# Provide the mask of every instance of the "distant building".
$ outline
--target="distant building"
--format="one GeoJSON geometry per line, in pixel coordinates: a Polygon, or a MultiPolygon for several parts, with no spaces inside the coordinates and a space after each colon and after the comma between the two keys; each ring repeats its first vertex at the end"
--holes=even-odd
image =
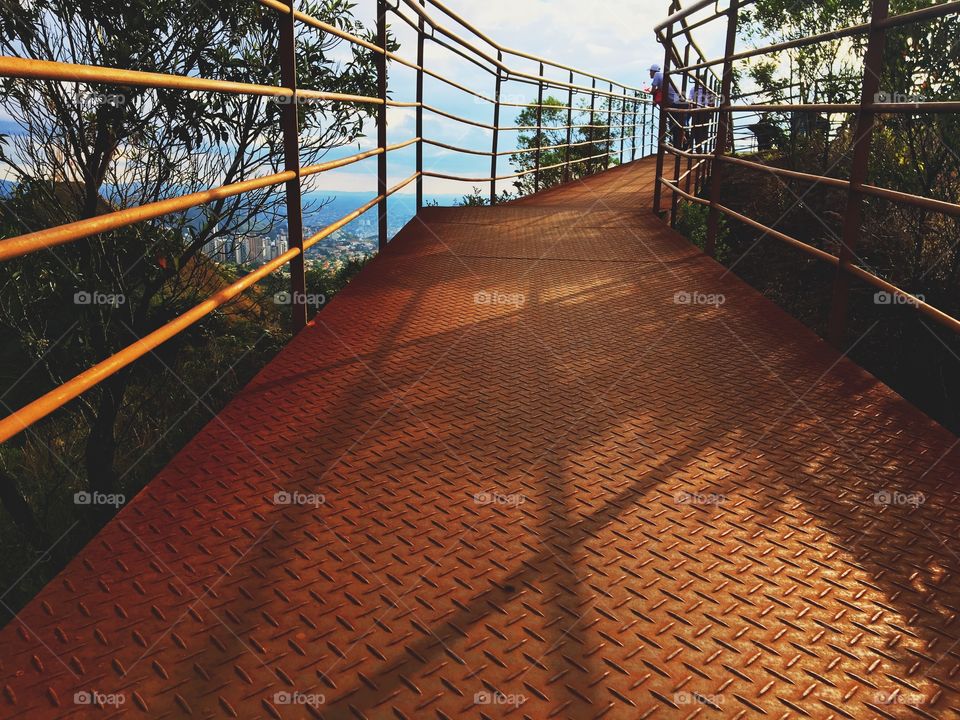
{"type": "Polygon", "coordinates": [[[265,256],[266,244],[265,239],[261,236],[253,235],[249,235],[244,238],[246,251],[246,255],[245,262],[250,263],[261,263],[265,261],[265,256]]]}

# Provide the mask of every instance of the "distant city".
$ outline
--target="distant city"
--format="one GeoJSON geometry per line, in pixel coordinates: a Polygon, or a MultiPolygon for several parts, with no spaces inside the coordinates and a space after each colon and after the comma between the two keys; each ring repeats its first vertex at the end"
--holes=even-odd
{"type": "MultiPolygon", "coordinates": [[[[205,253],[217,262],[256,266],[269,262],[288,250],[289,240],[287,228],[281,225],[271,232],[257,233],[253,232],[234,237],[219,238],[205,246],[205,253]]],[[[342,261],[376,252],[378,243],[377,214],[374,208],[308,249],[305,256],[307,264],[342,261]]],[[[364,193],[339,193],[335,196],[317,196],[305,199],[315,203],[326,202],[319,210],[304,212],[304,237],[308,238],[363,205],[371,197],[364,193]]],[[[414,198],[406,196],[393,196],[388,203],[388,234],[392,239],[414,215],[414,198]]],[[[460,199],[460,195],[435,195],[424,199],[429,202],[435,202],[441,205],[451,205],[460,199]]]]}

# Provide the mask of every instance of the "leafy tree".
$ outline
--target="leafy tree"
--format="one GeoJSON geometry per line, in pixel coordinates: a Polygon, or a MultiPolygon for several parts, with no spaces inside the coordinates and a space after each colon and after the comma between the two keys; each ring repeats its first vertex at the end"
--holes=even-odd
{"type": "MultiPolygon", "coordinates": [[[[480,187],[474,186],[471,193],[465,195],[454,205],[467,207],[480,206],[486,206],[490,204],[488,193],[484,193],[480,187]]],[[[504,189],[497,195],[496,202],[501,203],[508,202],[516,197],[504,189]]]]}
{"type": "MultiPolygon", "coordinates": [[[[856,284],[851,292],[851,330],[864,335],[852,355],[866,367],[951,428],[960,427],[957,359],[960,355],[960,338],[910,309],[876,307],[871,286],[856,284]]],[[[953,316],[960,315],[960,218],[883,198],[867,197],[857,249],[857,262],[953,316]]],[[[873,185],[954,203],[960,195],[960,117],[956,113],[930,112],[918,104],[915,112],[880,113],[876,116],[867,181],[873,185]]],[[[903,102],[954,101],[960,92],[960,20],[955,13],[944,17],[887,28],[877,101],[903,102]]],[[[772,102],[859,103],[861,96],[867,36],[863,34],[789,49],[750,61],[747,74],[772,102]]],[[[724,173],[731,207],[834,254],[838,251],[846,197],[845,191],[728,168],[724,173]]],[[[782,129],[795,131],[766,160],[775,165],[844,178],[848,177],[856,140],[855,113],[797,113],[764,114],[782,129]],[[828,118],[831,123],[831,133],[798,131],[828,118]]],[[[759,0],[742,14],[741,36],[757,46],[793,40],[868,21],[869,3],[859,0],[759,0]]],[[[799,316],[821,324],[822,307],[812,307],[813,301],[829,294],[834,272],[818,271],[805,276],[791,250],[771,247],[761,257],[752,257],[756,234],[734,222],[727,245],[737,252],[738,273],[749,275],[787,301],[799,316]],[[796,295],[782,291],[803,276],[796,295]],[[826,282],[816,293],[811,284],[826,282]]],[[[920,0],[892,0],[890,14],[903,13],[930,6],[920,0]]]]}
{"type": "MultiPolygon", "coordinates": [[[[567,176],[562,165],[568,157],[566,148],[562,147],[567,141],[568,112],[565,101],[549,96],[544,98],[540,121],[541,133],[534,129],[519,132],[517,139],[518,151],[510,156],[511,162],[517,172],[529,172],[513,181],[518,193],[522,195],[561,184],[567,176]],[[533,171],[536,166],[536,151],[540,146],[540,183],[538,189],[533,171]]],[[[571,162],[613,151],[619,141],[619,130],[605,127],[609,110],[606,103],[598,98],[592,122],[590,108],[584,102],[572,113],[573,125],[590,126],[574,128],[570,133],[572,147],[568,150],[571,162]]],[[[608,160],[602,157],[591,160],[571,163],[568,170],[570,179],[575,179],[592,174],[609,166],[608,160]]],[[[537,127],[537,104],[526,106],[518,115],[515,122],[521,127],[537,127]]],[[[614,112],[614,125],[622,124],[615,118],[622,117],[614,112]]],[[[613,102],[613,111],[619,110],[618,101],[613,102]]]]}
{"type": "MultiPolygon", "coordinates": [[[[269,97],[3,78],[0,82],[0,107],[16,128],[0,140],[0,165],[10,182],[0,211],[0,233],[10,236],[283,170],[280,105],[269,97]]],[[[157,328],[232,279],[224,269],[213,266],[203,250],[221,242],[228,247],[245,231],[271,232],[285,224],[282,185],[212,202],[187,212],[81,240],[6,263],[0,283],[0,338],[13,365],[3,402],[7,413],[157,328]],[[77,293],[98,293],[124,300],[107,304],[77,302],[77,293]]],[[[0,1],[0,51],[3,55],[278,86],[281,81],[277,50],[280,14],[248,0],[193,5],[167,0],[91,0],[79,4],[62,0],[0,1]]],[[[116,374],[0,449],[0,501],[26,535],[35,538],[44,524],[33,517],[31,500],[57,492],[56,483],[108,493],[123,488],[121,469],[139,461],[145,426],[129,421],[152,403],[176,403],[182,394],[181,373],[195,372],[213,381],[209,368],[189,360],[201,347],[228,366],[262,340],[265,328],[238,330],[231,317],[268,321],[266,334],[275,334],[276,311],[255,298],[235,301],[141,361],[116,374]],[[49,487],[35,484],[39,455],[47,450],[62,464],[52,463],[49,487]]],[[[342,39],[299,26],[297,38],[298,77],[301,87],[361,95],[376,95],[373,53],[356,47],[345,62],[336,51],[342,39]]],[[[329,102],[298,105],[302,164],[317,163],[328,150],[355,140],[374,106],[329,102]]],[[[350,0],[306,0],[299,9],[371,41],[374,35],[353,17],[350,0]]]]}

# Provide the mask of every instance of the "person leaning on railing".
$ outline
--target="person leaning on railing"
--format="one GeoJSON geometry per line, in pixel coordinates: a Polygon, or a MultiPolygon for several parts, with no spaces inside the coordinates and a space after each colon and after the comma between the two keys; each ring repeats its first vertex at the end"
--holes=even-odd
{"type": "Polygon", "coordinates": [[[665,112],[673,147],[682,148],[685,144],[685,123],[686,117],[684,113],[669,112],[673,108],[679,108],[684,105],[679,94],[672,83],[668,83],[665,93],[664,90],[664,81],[662,69],[659,64],[652,64],[649,69],[651,80],[651,90],[654,104],[660,107],[665,112]]]}

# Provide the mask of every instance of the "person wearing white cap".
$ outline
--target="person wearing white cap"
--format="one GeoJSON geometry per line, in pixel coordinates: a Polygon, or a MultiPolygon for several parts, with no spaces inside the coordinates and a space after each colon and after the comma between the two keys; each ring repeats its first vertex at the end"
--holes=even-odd
{"type": "MultiPolygon", "coordinates": [[[[664,97],[663,79],[663,73],[659,64],[653,63],[649,69],[651,80],[651,90],[654,104],[660,106],[662,111],[667,111],[671,108],[682,106],[679,95],[672,83],[667,82],[666,97],[664,97]]],[[[683,147],[685,141],[684,134],[686,117],[681,113],[668,113],[668,123],[675,147],[683,147]]]]}

